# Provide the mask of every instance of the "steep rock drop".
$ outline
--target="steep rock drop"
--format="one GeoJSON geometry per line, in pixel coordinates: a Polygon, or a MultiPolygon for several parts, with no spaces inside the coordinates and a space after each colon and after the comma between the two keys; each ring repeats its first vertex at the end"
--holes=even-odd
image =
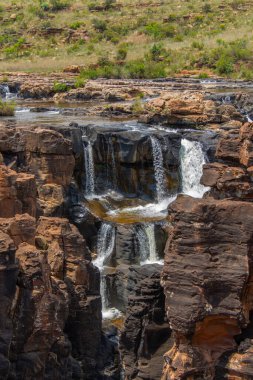
{"type": "Polygon", "coordinates": [[[0,225],[2,260],[1,272],[2,326],[3,345],[0,354],[0,375],[8,380],[19,378],[44,378],[112,380],[127,379],[206,380],[232,379],[249,380],[252,376],[252,239],[251,226],[252,172],[252,124],[241,124],[241,119],[234,109],[198,97],[204,104],[204,117],[199,117],[200,107],[180,104],[181,112],[175,112],[178,123],[207,122],[219,122],[220,139],[217,148],[211,132],[172,129],[154,125],[116,123],[62,126],[4,126],[0,127],[0,175],[0,225]],[[222,111],[232,112],[238,120],[224,125],[230,117],[228,113],[222,118],[222,111]],[[79,230],[68,221],[67,217],[75,223],[79,230]],[[216,149],[217,163],[213,158],[216,149]]]}

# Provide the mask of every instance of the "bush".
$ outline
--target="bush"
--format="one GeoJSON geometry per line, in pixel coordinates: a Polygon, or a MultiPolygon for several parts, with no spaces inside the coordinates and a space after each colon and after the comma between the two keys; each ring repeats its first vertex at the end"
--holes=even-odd
{"type": "Polygon", "coordinates": [[[208,3],[207,3],[203,5],[202,9],[204,13],[208,13],[212,12],[212,9],[210,4],[208,3]]]}
{"type": "Polygon", "coordinates": [[[126,63],[125,67],[126,75],[127,78],[137,79],[141,79],[150,78],[152,79],[164,77],[166,76],[165,64],[162,62],[153,62],[145,61],[144,59],[141,59],[132,61],[126,63]]]}
{"type": "Polygon", "coordinates": [[[12,102],[5,102],[0,99],[0,116],[13,116],[15,112],[15,104],[12,102]]]}
{"type": "Polygon", "coordinates": [[[100,19],[94,19],[92,22],[94,29],[98,31],[99,32],[103,32],[107,29],[107,25],[106,22],[100,19]]]}
{"type": "Polygon", "coordinates": [[[118,65],[117,63],[113,62],[108,62],[101,66],[92,66],[82,71],[79,78],[84,79],[109,78],[120,78],[141,79],[152,78],[150,79],[165,77],[166,75],[166,66],[164,62],[159,62],[149,61],[146,59],[137,59],[139,60],[130,61],[122,65],[118,65]]]}
{"type": "Polygon", "coordinates": [[[143,103],[141,102],[141,98],[139,97],[135,99],[132,106],[132,110],[135,114],[139,114],[143,112],[144,106],[143,108],[143,103]]]}
{"type": "Polygon", "coordinates": [[[173,25],[169,24],[163,24],[155,22],[153,22],[145,26],[144,32],[149,35],[153,37],[155,39],[162,39],[168,37],[174,37],[176,33],[175,27],[173,25]]]}
{"type": "Polygon", "coordinates": [[[192,48],[200,50],[203,50],[204,46],[204,43],[202,42],[197,41],[193,41],[192,44],[192,48]]]}
{"type": "Polygon", "coordinates": [[[231,74],[233,71],[234,67],[232,58],[226,55],[222,55],[216,63],[216,68],[218,73],[222,75],[223,74],[231,74]]]}
{"type": "Polygon", "coordinates": [[[53,87],[53,91],[56,93],[63,92],[65,92],[69,90],[69,86],[65,83],[55,82],[53,87]]]}
{"type": "Polygon", "coordinates": [[[23,50],[23,48],[25,44],[26,43],[25,38],[21,37],[22,38],[19,38],[17,42],[13,45],[4,49],[4,52],[8,58],[14,58],[22,56],[27,55],[23,50]]]}
{"type": "Polygon", "coordinates": [[[198,77],[200,79],[205,79],[209,78],[209,75],[207,73],[203,72],[204,73],[200,73],[198,77]]]}
{"type": "Polygon", "coordinates": [[[70,25],[70,29],[76,30],[80,28],[83,24],[84,23],[80,21],[76,21],[71,24],[70,25]]]}
{"type": "Polygon", "coordinates": [[[53,11],[59,11],[67,8],[71,5],[70,4],[68,1],[58,0],[50,0],[51,5],[50,8],[53,11]]]}
{"type": "Polygon", "coordinates": [[[117,52],[117,57],[116,55],[117,60],[122,60],[122,61],[126,59],[128,51],[127,46],[124,44],[123,44],[119,46],[117,52]]]}
{"type": "Polygon", "coordinates": [[[104,9],[106,10],[110,10],[108,9],[112,8],[116,1],[114,0],[105,0],[104,3],[104,9]]]}

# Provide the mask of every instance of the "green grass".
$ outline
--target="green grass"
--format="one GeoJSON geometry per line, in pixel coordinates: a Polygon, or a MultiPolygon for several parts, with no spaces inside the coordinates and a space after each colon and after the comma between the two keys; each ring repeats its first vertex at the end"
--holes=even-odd
{"type": "Polygon", "coordinates": [[[134,0],[95,0],[91,1],[81,0],[6,0],[0,6],[0,71],[13,71],[44,72],[61,71],[66,65],[77,64],[85,67],[78,81],[79,86],[84,79],[102,77],[146,78],[163,77],[178,74],[182,70],[197,70],[199,76],[204,75],[207,70],[216,75],[250,79],[253,75],[253,8],[250,0],[206,0],[142,0],[138,2],[134,0]],[[107,57],[107,62],[103,62],[100,57],[107,57]]]}
{"type": "Polygon", "coordinates": [[[13,116],[15,111],[15,104],[13,103],[7,102],[9,103],[2,101],[0,98],[0,117],[7,116],[13,116]]]}

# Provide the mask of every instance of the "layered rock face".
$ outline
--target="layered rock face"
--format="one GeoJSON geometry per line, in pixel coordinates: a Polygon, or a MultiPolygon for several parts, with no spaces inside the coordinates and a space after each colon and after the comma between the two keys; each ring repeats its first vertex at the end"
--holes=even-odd
{"type": "Polygon", "coordinates": [[[242,120],[242,116],[238,110],[231,104],[224,104],[221,102],[209,99],[204,92],[174,91],[176,92],[169,92],[164,94],[160,97],[146,103],[141,120],[151,123],[154,122],[161,122],[170,125],[186,125],[191,126],[211,124],[218,124],[233,120],[242,120]]]}
{"type": "Polygon", "coordinates": [[[220,140],[216,153],[217,162],[204,166],[202,183],[212,187],[208,194],[202,200],[180,195],[169,209],[169,220],[171,225],[168,231],[169,237],[165,251],[165,263],[162,275],[162,283],[165,293],[167,314],[174,339],[174,345],[164,356],[165,361],[162,380],[171,380],[192,379],[197,380],[216,380],[225,379],[248,380],[253,378],[252,354],[253,340],[253,289],[252,282],[253,260],[253,227],[252,181],[251,176],[252,136],[253,124],[246,123],[240,127],[227,131],[220,140]]]}
{"type": "Polygon", "coordinates": [[[1,352],[0,368],[1,378],[16,379],[22,378],[29,379],[51,379],[55,378],[72,379],[94,378],[98,372],[96,358],[99,352],[101,335],[101,303],[99,291],[99,274],[97,270],[90,262],[89,254],[84,240],[75,227],[69,224],[68,220],[64,219],[43,217],[38,222],[36,229],[36,220],[27,214],[23,214],[10,218],[0,219],[1,248],[1,299],[5,301],[1,311],[1,336],[3,340],[1,352]]]}
{"type": "MultiPolygon", "coordinates": [[[[64,205],[66,196],[76,168],[76,156],[80,156],[80,152],[74,149],[76,145],[75,140],[76,136],[74,135],[63,138],[65,131],[60,132],[48,129],[32,127],[28,128],[23,127],[5,126],[0,126],[0,150],[6,163],[11,165],[15,169],[26,173],[19,174],[17,180],[19,184],[19,197],[22,197],[22,191],[26,193],[25,199],[29,204],[28,192],[34,197],[35,188],[34,187],[34,178],[37,184],[37,190],[38,194],[37,201],[37,214],[50,216],[51,215],[60,216],[64,214],[64,205]],[[30,178],[27,173],[32,173],[30,178]]],[[[31,212],[24,208],[29,206],[23,205],[23,211],[31,212]]],[[[14,200],[9,200],[9,204],[15,204],[14,200]]],[[[14,180],[9,179],[9,183],[14,180]]],[[[3,184],[4,188],[8,184],[3,184]]]]}
{"type": "Polygon", "coordinates": [[[123,363],[125,379],[160,379],[162,370],[162,355],[165,347],[168,347],[168,341],[171,331],[168,323],[165,318],[164,297],[161,287],[160,282],[161,265],[154,264],[140,267],[134,266],[130,267],[128,277],[127,289],[128,293],[128,302],[126,312],[126,317],[122,334],[120,340],[120,347],[123,363]]]}
{"type": "Polygon", "coordinates": [[[102,319],[98,269],[92,265],[90,254],[84,239],[75,226],[71,225],[67,219],[40,215],[65,214],[64,205],[78,160],[77,149],[70,139],[65,139],[61,133],[41,128],[24,129],[1,127],[0,150],[3,156],[3,160],[19,172],[9,168],[2,163],[0,167],[0,297],[1,301],[0,322],[1,341],[0,348],[0,379],[91,379],[98,378],[104,367],[103,359],[98,360],[101,344],[101,325],[102,319]],[[56,191],[57,197],[52,196],[56,191]],[[59,198],[57,188],[61,194],[59,198]]]}

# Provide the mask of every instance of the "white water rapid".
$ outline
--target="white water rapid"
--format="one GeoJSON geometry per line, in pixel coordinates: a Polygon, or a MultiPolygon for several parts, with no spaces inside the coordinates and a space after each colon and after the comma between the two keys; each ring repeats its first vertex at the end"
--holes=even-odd
{"type": "Polygon", "coordinates": [[[156,185],[157,201],[160,202],[162,201],[166,194],[165,175],[164,170],[162,149],[160,141],[156,138],[156,137],[152,136],[150,137],[151,141],[153,158],[154,168],[154,170],[156,185]]]}
{"type": "Polygon", "coordinates": [[[90,142],[88,142],[86,146],[84,143],[84,153],[85,163],[86,183],[86,187],[85,192],[86,196],[91,197],[94,195],[95,189],[95,178],[94,180],[95,174],[94,166],[93,153],[92,146],[90,142]]]}
{"type": "Polygon", "coordinates": [[[206,163],[204,154],[200,143],[196,141],[191,141],[186,139],[182,139],[181,146],[181,164],[182,186],[182,192],[193,197],[202,198],[204,194],[209,188],[204,186],[200,184],[200,180],[202,175],[202,166],[206,163]]]}
{"type": "Polygon", "coordinates": [[[97,245],[97,257],[94,263],[99,269],[103,269],[104,264],[107,258],[109,258],[112,253],[114,247],[115,241],[115,226],[111,224],[106,223],[102,223],[102,224],[98,232],[97,245]]]}
{"type": "Polygon", "coordinates": [[[11,93],[10,90],[9,86],[7,85],[1,85],[1,87],[4,93],[5,97],[6,100],[10,100],[16,98],[17,95],[15,93],[11,93]]]}
{"type": "Polygon", "coordinates": [[[114,308],[109,309],[108,304],[108,298],[106,282],[105,265],[106,261],[111,255],[113,251],[115,245],[116,229],[114,225],[106,223],[102,223],[102,224],[98,232],[97,245],[97,259],[93,263],[99,268],[100,272],[100,291],[102,302],[102,311],[103,319],[113,319],[120,315],[120,311],[114,308]]]}
{"type": "Polygon", "coordinates": [[[144,223],[146,224],[138,225],[136,228],[136,232],[137,244],[140,254],[140,264],[142,265],[147,264],[158,263],[162,263],[158,256],[157,251],[155,236],[155,225],[152,223],[144,223]]]}

